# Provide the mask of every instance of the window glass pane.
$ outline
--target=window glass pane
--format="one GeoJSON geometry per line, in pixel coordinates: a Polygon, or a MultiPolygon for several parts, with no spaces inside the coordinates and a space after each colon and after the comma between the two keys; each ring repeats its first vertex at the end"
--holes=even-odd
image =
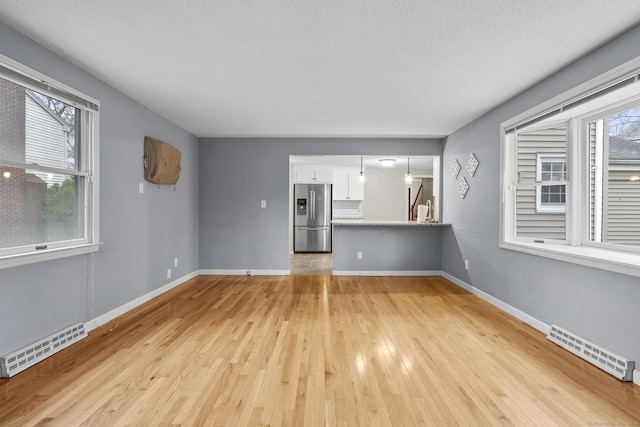
{"type": "Polygon", "coordinates": [[[62,173],[52,173],[50,168],[64,170],[79,170],[78,122],[80,117],[79,110],[59,100],[31,90],[0,77],[0,166],[0,197],[0,249],[34,245],[84,238],[84,193],[82,189],[84,178],[62,173]],[[11,162],[27,163],[34,166],[27,169],[10,166],[11,162]]]}
{"type": "Polygon", "coordinates": [[[565,204],[565,186],[555,185],[557,186],[541,186],[541,197],[542,203],[547,204],[565,204]]]}
{"type": "Polygon", "coordinates": [[[25,140],[25,157],[26,163],[34,163],[39,165],[64,169],[78,170],[78,157],[76,139],[76,118],[80,113],[76,108],[54,98],[26,89],[25,140]]]}
{"type": "Polygon", "coordinates": [[[0,160],[19,162],[63,169],[78,170],[78,160],[77,128],[76,119],[79,115],[79,110],[63,102],[23,87],[10,81],[0,78],[0,160]]]}
{"type": "Polygon", "coordinates": [[[590,241],[627,245],[640,245],[640,108],[634,108],[590,122],[588,128],[590,156],[590,241]]]}
{"type": "Polygon", "coordinates": [[[526,132],[519,132],[516,137],[516,168],[517,174],[515,210],[516,226],[515,232],[517,237],[540,239],[551,239],[566,240],[565,191],[565,185],[541,185],[540,181],[566,181],[567,130],[564,126],[526,132]]]}
{"type": "Polygon", "coordinates": [[[0,249],[20,246],[49,243],[57,241],[80,239],[84,237],[83,203],[83,193],[80,183],[80,178],[70,175],[52,175],[43,180],[41,172],[16,168],[0,167],[0,249]]]}

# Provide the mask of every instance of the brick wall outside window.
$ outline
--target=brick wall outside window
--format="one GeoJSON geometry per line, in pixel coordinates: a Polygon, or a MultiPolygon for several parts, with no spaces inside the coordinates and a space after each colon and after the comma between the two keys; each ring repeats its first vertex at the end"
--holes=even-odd
{"type": "MultiPolygon", "coordinates": [[[[32,174],[28,174],[22,169],[0,166],[0,247],[8,247],[22,245],[36,242],[39,237],[40,229],[42,206],[46,197],[46,184],[32,174]],[[8,172],[10,176],[6,177],[4,172],[8,172]]],[[[25,162],[25,89],[21,86],[0,78],[0,159],[25,162]]]]}

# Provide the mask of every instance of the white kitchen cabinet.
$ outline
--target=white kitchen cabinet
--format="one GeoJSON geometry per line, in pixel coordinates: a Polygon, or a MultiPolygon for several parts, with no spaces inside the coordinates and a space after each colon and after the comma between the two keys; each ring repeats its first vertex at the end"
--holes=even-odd
{"type": "Polygon", "coordinates": [[[363,200],[364,196],[364,187],[363,183],[359,181],[360,170],[356,168],[336,168],[334,171],[333,200],[363,200]]]}
{"type": "Polygon", "coordinates": [[[306,165],[304,166],[298,166],[294,167],[294,178],[296,183],[333,183],[333,166],[310,166],[306,165]]]}

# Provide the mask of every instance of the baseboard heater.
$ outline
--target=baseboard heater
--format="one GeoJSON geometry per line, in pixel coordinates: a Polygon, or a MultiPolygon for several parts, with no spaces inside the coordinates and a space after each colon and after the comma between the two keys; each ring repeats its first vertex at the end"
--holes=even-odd
{"type": "Polygon", "coordinates": [[[615,354],[576,335],[557,326],[552,325],[547,338],[553,342],[596,366],[623,381],[632,381],[635,362],[615,354]]]}
{"type": "Polygon", "coordinates": [[[77,323],[58,332],[2,357],[0,357],[0,377],[5,378],[10,377],[17,374],[74,343],[79,341],[87,336],[83,323],[77,323]]]}

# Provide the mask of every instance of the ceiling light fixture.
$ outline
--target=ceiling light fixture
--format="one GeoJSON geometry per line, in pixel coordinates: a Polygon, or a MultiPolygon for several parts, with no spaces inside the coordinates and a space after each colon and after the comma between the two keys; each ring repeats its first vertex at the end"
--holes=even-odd
{"type": "Polygon", "coordinates": [[[405,175],[405,184],[409,185],[411,184],[413,180],[410,170],[410,160],[408,156],[407,161],[407,172],[405,175]]]}
{"type": "Polygon", "coordinates": [[[395,161],[395,159],[380,159],[379,161],[382,166],[385,167],[390,167],[394,165],[395,161]]]}
{"type": "Polygon", "coordinates": [[[365,178],[363,170],[363,159],[361,156],[361,168],[359,176],[359,182],[363,183],[364,181],[365,183],[365,178]]]}

